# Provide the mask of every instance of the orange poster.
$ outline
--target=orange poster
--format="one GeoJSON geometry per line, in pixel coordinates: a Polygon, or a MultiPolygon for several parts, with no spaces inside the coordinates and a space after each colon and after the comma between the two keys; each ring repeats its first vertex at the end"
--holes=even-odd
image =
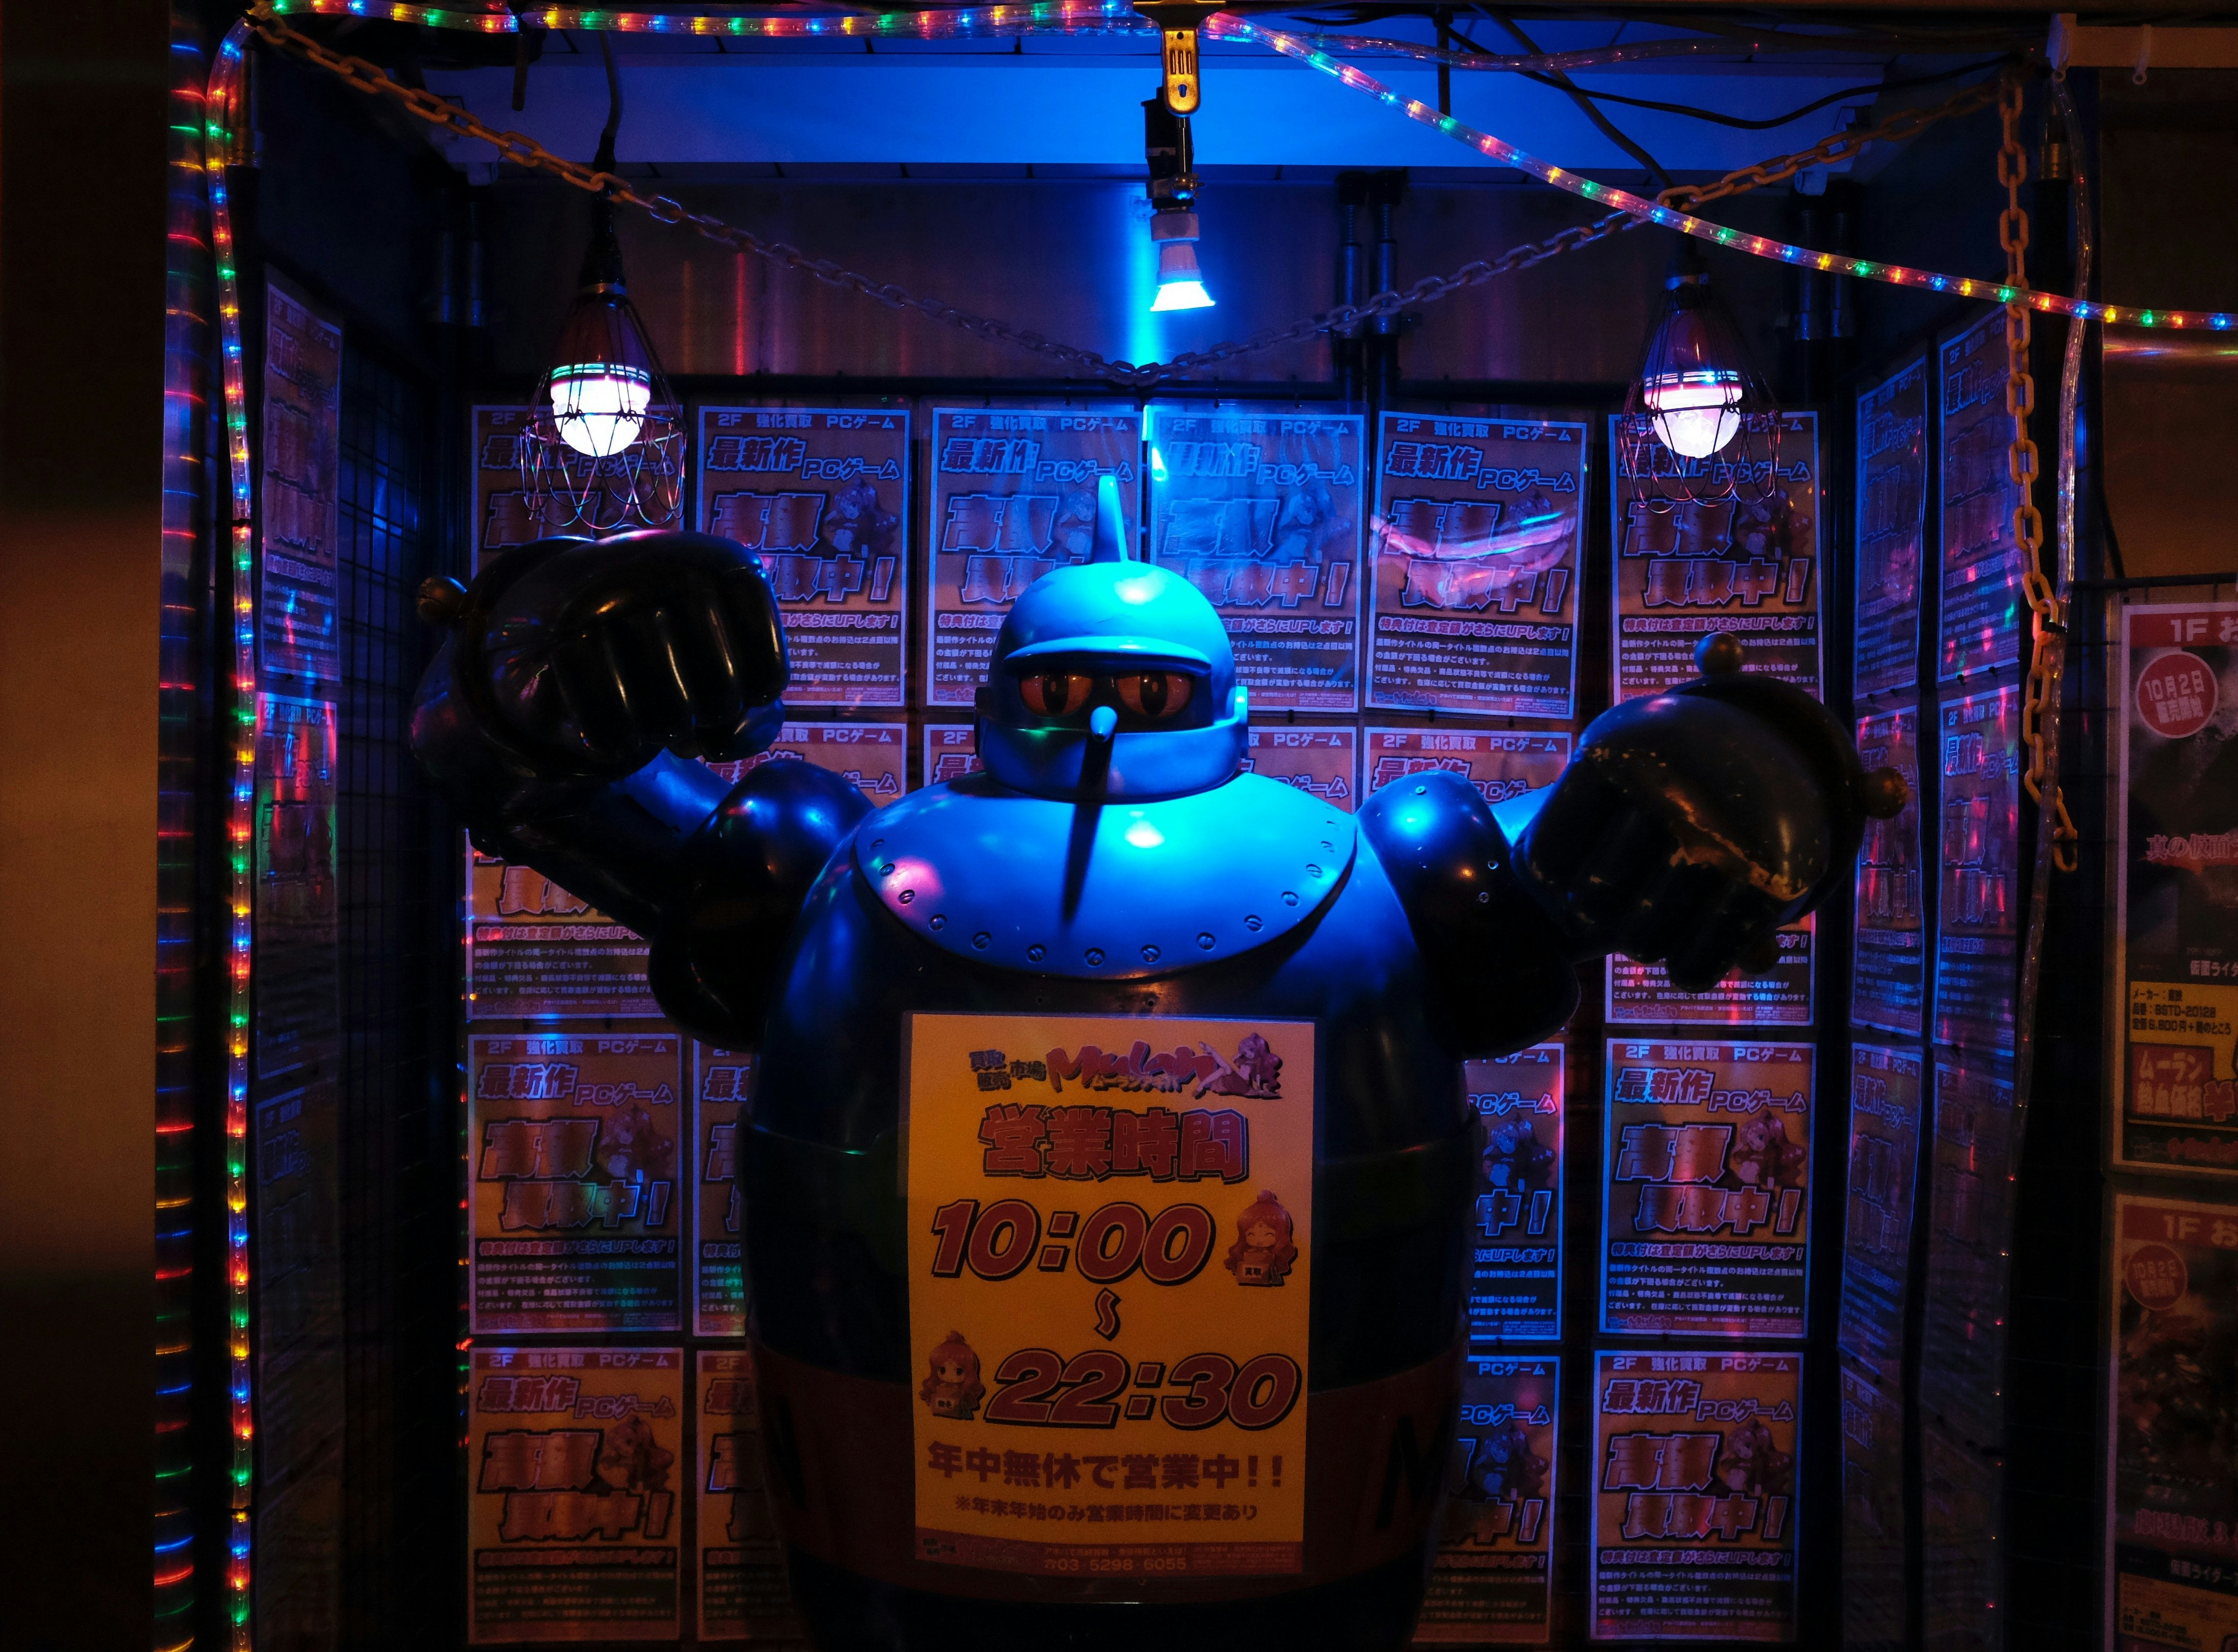
{"type": "Polygon", "coordinates": [[[699,1470],[697,1477],[699,1639],[799,1642],[805,1637],[788,1582],[784,1549],[773,1520],[753,1364],[745,1350],[701,1350],[697,1353],[699,1470]]]}
{"type": "Polygon", "coordinates": [[[1297,1573],[1302,1571],[1313,1224],[1315,1032],[1311,1022],[1143,1017],[917,1015],[910,1022],[905,1108],[917,1541],[922,1560],[1054,1576],[1157,1578],[1297,1573]]]}

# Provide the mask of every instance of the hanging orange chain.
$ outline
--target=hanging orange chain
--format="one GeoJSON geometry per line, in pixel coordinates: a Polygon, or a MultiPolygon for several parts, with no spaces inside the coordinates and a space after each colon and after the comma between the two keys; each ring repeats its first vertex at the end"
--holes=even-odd
{"type": "MultiPolygon", "coordinates": [[[[2035,406],[2035,385],[2028,362],[2032,332],[2030,310],[2018,300],[2007,305],[2005,332],[2009,357],[2007,408],[2014,422],[2008,470],[2017,492],[2011,521],[2015,541],[2025,557],[2021,582],[2031,612],[2032,650],[2022,716],[2022,736],[2029,754],[2024,783],[2032,801],[2055,813],[2054,862],[2062,872],[2076,871],[2078,835],[2056,779],[2049,799],[2044,796],[2047,761],[2041,720],[2048,696],[2056,691],[2057,661],[2064,651],[2065,628],[2060,597],[2042,568],[2043,518],[2033,499],[2040,459],[2028,424],[2035,406]]],[[[2010,285],[2024,288],[2030,224],[2020,197],[2028,163],[2018,136],[2023,81],[2017,68],[2001,77],[1998,99],[2003,134],[1996,174],[2009,197],[1998,225],[2010,285]]]]}

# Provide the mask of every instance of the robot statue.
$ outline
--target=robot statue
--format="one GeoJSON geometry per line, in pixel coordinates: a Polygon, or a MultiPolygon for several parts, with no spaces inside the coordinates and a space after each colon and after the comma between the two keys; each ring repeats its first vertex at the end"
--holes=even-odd
{"type": "MultiPolygon", "coordinates": [[[[1024,591],[1003,625],[976,709],[981,772],[877,810],[844,781],[803,761],[761,764],[730,786],[698,760],[743,759],[774,739],[788,670],[776,602],[754,557],[730,541],[669,531],[511,549],[468,588],[430,589],[422,609],[451,627],[415,707],[414,747],[487,852],[534,868],[650,939],[651,985],[673,1020],[699,1038],[760,1052],[745,1169],[753,1337],[772,1493],[800,1607],[824,1649],[1399,1648],[1420,1604],[1456,1411],[1472,1177],[1482,1150],[1460,1064],[1543,1039],[1575,1008],[1577,964],[1612,952],[1664,961],[1682,989],[1765,962],[1777,931],[1846,881],[1867,815],[1893,814],[1904,798],[1891,771],[1867,776],[1844,730],[1803,693],[1740,670],[1732,639],[1705,644],[1702,678],[1599,717],[1554,785],[1493,808],[1459,775],[1426,772],[1386,787],[1354,816],[1244,771],[1247,701],[1220,617],[1187,581],[1126,554],[1107,481],[1088,561],[1058,567],[1024,591]],[[912,1264],[950,1215],[915,1198],[930,1127],[910,1064],[940,1022],[1102,1027],[1102,1045],[1034,1061],[970,1052],[990,1126],[1092,1122],[1102,1131],[1077,1204],[1116,1199],[1088,1220],[1038,1208],[1076,1184],[1011,1179],[997,1190],[1049,1237],[1143,1219],[1130,1195],[1227,1200],[1160,1252],[1067,1324],[969,1317],[926,1296],[962,1263],[912,1264]],[[1294,1343],[1272,1363],[1192,1354],[1198,1377],[1098,1350],[1189,1292],[1208,1306],[1207,1337],[1251,1316],[1294,1315],[1294,1343]],[[1201,1097],[1202,1180],[1116,1175],[1201,1097]],[[1033,1343],[1090,1349],[1063,1368],[1077,1431],[1032,1425],[1033,1343]],[[1123,1427],[1166,1431],[1142,1450],[1088,1397],[1099,1359],[1136,1386],[1123,1427]],[[1233,1434],[1202,1428],[1197,1391],[1222,1363],[1234,1383],[1233,1434]],[[1282,1130],[1304,1132],[1297,1175],[1259,1168],[1282,1130]],[[1245,1035],[1191,1045],[1166,1029],[1217,1021],[1245,1035]],[[1285,1475],[1276,1413],[1301,1430],[1285,1475]],[[1301,1096],[1311,1117],[1282,1123],[1281,1098],[1301,1096]],[[950,1436],[1023,1449],[956,1450],[950,1436]]],[[[1005,1304],[1072,1283],[1063,1251],[1029,1241],[1016,1265],[1005,1304]]],[[[990,1172],[1010,1137],[982,1134],[990,1172]]]]}

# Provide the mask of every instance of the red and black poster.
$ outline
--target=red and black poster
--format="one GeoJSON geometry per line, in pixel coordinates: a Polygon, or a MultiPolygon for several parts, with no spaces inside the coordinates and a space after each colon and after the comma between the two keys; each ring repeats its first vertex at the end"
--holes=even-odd
{"type": "Polygon", "coordinates": [[[692,1328],[698,1337],[740,1338],[747,1332],[750,1313],[744,1263],[745,1184],[740,1164],[744,1133],[751,1123],[754,1056],[695,1041],[692,1045],[694,1112],[692,1137],[695,1238],[692,1328]]]}
{"type": "MultiPolygon", "coordinates": [[[[1669,505],[1637,497],[1631,478],[1621,473],[1623,444],[1612,435],[1619,464],[1612,481],[1616,599],[1612,646],[1613,698],[1619,701],[1659,692],[1698,675],[1693,656],[1698,641],[1712,633],[1732,634],[1744,645],[1745,668],[1773,675],[1817,697],[1821,693],[1820,527],[1823,516],[1816,414],[1784,414],[1775,471],[1758,498],[1669,505]]],[[[1665,449],[1658,474],[1677,470],[1680,463],[1665,449]]]]}
{"type": "Polygon", "coordinates": [[[1942,603],[1938,648],[1938,680],[1947,683],[2023,664],[2023,556],[2014,534],[2013,513],[2021,494],[2011,475],[2012,417],[2006,408],[2010,357],[2006,341],[2004,311],[1996,308],[1942,343],[1938,350],[1941,441],[1940,522],[1942,603]]]}
{"type": "Polygon", "coordinates": [[[1552,784],[1569,760],[1573,737],[1566,731],[1504,731],[1438,725],[1417,728],[1372,727],[1366,728],[1362,795],[1371,795],[1386,786],[1425,770],[1444,770],[1464,775],[1491,806],[1552,784]]]}
{"type": "Polygon", "coordinates": [[[672,1031],[613,1035],[577,1028],[521,1034],[473,1033],[468,1039],[472,1328],[475,1335],[598,1330],[678,1331],[682,1323],[680,1160],[682,1041],[672,1031]]]}
{"type": "Polygon", "coordinates": [[[1879,1383],[1892,1388],[1899,1382],[1902,1366],[1918,1149],[1925,1090],[1923,1055],[1918,1049],[1859,1042],[1853,1045],[1851,1065],[1851,1129],[1841,1303],[1837,1344],[1842,1353],[1867,1369],[1879,1383]]]}
{"type": "Polygon", "coordinates": [[[1856,959],[1851,1017],[1859,1025],[1917,1038],[1924,1030],[1927,955],[1918,780],[1919,714],[1916,707],[1899,706],[1871,713],[1857,720],[1857,747],[1865,770],[1892,766],[1904,775],[1909,794],[1902,813],[1893,819],[1868,819],[1856,882],[1856,959]]]}
{"type": "Polygon", "coordinates": [[[1293,786],[1349,813],[1359,801],[1359,734],[1355,726],[1276,724],[1250,726],[1245,770],[1293,786]]]}
{"type": "Polygon", "coordinates": [[[922,726],[924,783],[928,786],[944,784],[981,771],[982,765],[977,754],[976,725],[969,723],[957,724],[928,723],[922,726]]]}
{"type": "Polygon", "coordinates": [[[784,1549],[774,1523],[758,1394],[751,1356],[745,1349],[698,1351],[699,1471],[697,1477],[699,1639],[702,1641],[804,1642],[806,1635],[789,1586],[784,1549]]]}
{"type": "Polygon", "coordinates": [[[268,276],[260,489],[259,625],[260,668],[268,687],[281,677],[294,691],[315,695],[332,693],[341,676],[338,570],[341,326],[276,271],[268,276]]]}
{"type": "Polygon", "coordinates": [[[1909,698],[1917,687],[1928,468],[1928,370],[1923,355],[1879,382],[1859,397],[1857,414],[1857,565],[1855,693],[1862,698],[1897,693],[1909,698]]]}
{"type": "Polygon", "coordinates": [[[1814,1052],[1811,1045],[1613,1040],[1607,1045],[1601,1330],[1614,1333],[1798,1338],[1804,1335],[1814,1052]]]}
{"type": "Polygon", "coordinates": [[[2115,1163],[2127,1165],[2238,1176],[2238,604],[2130,607],[2122,614],[2119,862],[2115,1163]]]}
{"type": "Polygon", "coordinates": [[[1142,418],[1133,409],[935,408],[931,437],[932,472],[928,542],[933,554],[928,621],[926,706],[970,707],[992,659],[994,639],[1014,600],[1036,579],[1055,567],[1087,560],[1092,550],[1099,477],[1116,475],[1125,514],[1125,543],[1136,546],[1142,418]]]}
{"type": "Polygon", "coordinates": [[[1612,955],[1606,960],[1605,1019],[1612,1025],[1804,1028],[1812,1019],[1815,916],[1810,915],[1778,932],[1778,957],[1763,975],[1727,974],[1705,992],[1683,992],[1671,985],[1667,965],[1612,955]]]}
{"type": "Polygon", "coordinates": [[[1941,785],[1940,878],[1935,998],[1935,1042],[1984,1051],[2012,1049],[2021,915],[2018,897],[2021,777],[2025,765],[2020,726],[2023,693],[2019,686],[1983,681],[1970,692],[1945,700],[1938,710],[1941,785]]]}
{"type": "Polygon", "coordinates": [[[1797,1598],[1796,1488],[1801,1364],[1800,1354],[1601,1351],[1594,1356],[1595,1480],[1592,1539],[1592,1638],[1597,1641],[1788,1642],[1795,1638],[1797,1598]]]}
{"type": "Polygon", "coordinates": [[[1540,1356],[1480,1355],[1472,1358],[1462,1384],[1459,1423],[1448,1470],[1443,1529],[1414,1640],[1416,1645],[1543,1644],[1551,1634],[1552,1532],[1557,1449],[1559,1361],[1551,1353],[1540,1356]]]}
{"type": "Polygon", "coordinates": [[[699,411],[700,530],[737,541],[758,557],[782,609],[791,676],[785,700],[789,706],[900,707],[906,702],[909,415],[901,408],[816,408],[702,407],[699,411]]]}
{"type": "Polygon", "coordinates": [[[1470,714],[1570,720],[1575,713],[1579,570],[1589,474],[1586,424],[1535,418],[1480,418],[1386,412],[1378,428],[1378,508],[1374,523],[1368,705],[1375,708],[1449,710],[1470,714]]]}
{"type": "Polygon", "coordinates": [[[1469,1331],[1473,1344],[1559,1338],[1561,1269],[1561,1171],[1564,1139],[1565,1049],[1559,1041],[1541,1044],[1506,1057],[1469,1061],[1464,1067],[1467,1104],[1482,1121],[1483,1144],[1476,1178],[1468,1300],[1469,1331]]]}
{"type": "Polygon", "coordinates": [[[1922,1406],[1960,1443],[1978,1450],[1997,1450],[2004,1445],[2004,1357],[2014,1200],[2016,1118],[2010,1057],[1938,1050],[1936,1054],[1927,1266],[1921,1335],[1919,1393],[1922,1406]]]}
{"type": "Polygon", "coordinates": [[[1358,706],[1359,571],[1364,511],[1362,416],[1333,409],[1192,406],[1149,408],[1149,559],[1190,581],[1219,611],[1232,641],[1238,679],[1248,687],[1250,709],[1353,712],[1358,706]]]}
{"type": "Polygon", "coordinates": [[[467,970],[469,1018],[477,1021],[623,1017],[650,1018],[662,1014],[646,978],[650,944],[530,866],[492,859],[468,846],[467,970]]]}

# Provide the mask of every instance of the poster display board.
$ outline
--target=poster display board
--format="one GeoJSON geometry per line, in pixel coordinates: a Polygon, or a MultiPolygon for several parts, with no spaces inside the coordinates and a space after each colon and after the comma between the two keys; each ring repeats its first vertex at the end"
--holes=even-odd
{"type": "Polygon", "coordinates": [[[1605,1019],[1614,1025],[1758,1027],[1803,1027],[1810,1025],[1813,1015],[1815,913],[1777,932],[1779,949],[1776,963],[1764,975],[1728,974],[1706,992],[1688,993],[1672,985],[1666,965],[1612,955],[1606,962],[1605,1019]]]}
{"type": "Polygon", "coordinates": [[[703,1337],[741,1337],[749,1327],[749,1307],[744,1266],[744,1183],[740,1169],[741,1136],[750,1123],[755,1056],[696,1041],[692,1044],[693,1111],[692,1180],[694,1187],[693,1332],[703,1337]]]}
{"type": "Polygon", "coordinates": [[[1547,1356],[1473,1356],[1462,1387],[1459,1423],[1447,1474],[1444,1523],[1414,1642],[1416,1645],[1543,1644],[1551,1632],[1552,1534],[1558,1424],[1559,1360],[1547,1356]]]}
{"type": "Polygon", "coordinates": [[[1918,1049],[1857,1042],[1851,1046],[1847,1196],[1837,1344],[1842,1353],[1870,1371],[1877,1382],[1892,1390],[1899,1382],[1903,1358],[1917,1157],[1924,1095],[1923,1055],[1918,1049]]]}
{"type": "Polygon", "coordinates": [[[2228,893],[2238,859],[2238,746],[2232,745],[2232,707],[2238,707],[2238,604],[2130,607],[2121,614],[2118,867],[2114,1158],[2118,1164],[2238,1176],[2238,910],[2228,893]]]}
{"type": "Polygon", "coordinates": [[[1601,1331],[1614,1333],[1798,1338],[1805,1333],[1809,1173],[1813,1113],[1813,1048],[1809,1044],[1611,1040],[1606,1053],[1601,1331]]]}
{"type": "Polygon", "coordinates": [[[1489,806],[1552,784],[1570,760],[1573,736],[1566,731],[1500,731],[1438,725],[1415,728],[1367,727],[1361,793],[1369,797],[1385,786],[1424,770],[1442,769],[1466,776],[1489,806]]]}
{"type": "Polygon", "coordinates": [[[1936,1052],[1930,1198],[1919,1380],[1920,1403],[1960,1443],[1981,1450],[2001,1450],[2003,1441],[2004,1343],[2009,1291],[2016,1126],[2010,1058],[1938,1049],[1936,1052]]]}
{"type": "Polygon", "coordinates": [[[966,723],[929,723],[923,726],[923,774],[925,786],[944,784],[981,771],[983,766],[977,753],[976,725],[966,723]]]}
{"type": "MultiPolygon", "coordinates": [[[[1822,516],[1816,414],[1805,412],[1783,415],[1775,485],[1758,500],[1686,503],[1659,510],[1637,496],[1612,419],[1612,449],[1619,455],[1611,480],[1615,544],[1612,697],[1617,701],[1653,693],[1697,676],[1693,653],[1704,636],[1722,631],[1742,643],[1746,669],[1775,676],[1817,697],[1821,693],[1820,526],[1822,516]]],[[[1682,462],[1661,449],[1658,474],[1672,474],[1682,462]]]]}
{"type": "Polygon", "coordinates": [[[930,509],[926,541],[931,554],[925,704],[930,707],[970,707],[991,660],[994,639],[1016,598],[1042,573],[1088,557],[1092,550],[1099,477],[1109,474],[1120,481],[1127,545],[1136,545],[1142,420],[1136,411],[1065,408],[942,408],[932,415],[930,509]]]}
{"type": "Polygon", "coordinates": [[[1856,952],[1851,1018],[1861,1026],[1916,1038],[1923,1034],[1926,1004],[1926,959],[1918,753],[1919,713],[1914,706],[1896,706],[1860,717],[1856,732],[1859,753],[1865,771],[1894,766],[1904,777],[1910,794],[1902,812],[1893,819],[1868,819],[1856,880],[1855,911],[1856,952]]]}
{"type": "Polygon", "coordinates": [[[1579,577],[1589,474],[1586,425],[1548,419],[1474,418],[1386,411],[1379,426],[1367,704],[1374,707],[1452,710],[1466,713],[1570,720],[1575,713],[1579,577]]]}
{"type": "Polygon", "coordinates": [[[1939,345],[1941,607],[1937,653],[1938,681],[1952,682],[1994,669],[2020,667],[2028,627],[2023,623],[2023,556],[2014,534],[2012,516],[2020,494],[2010,473],[2013,422],[2006,401],[2010,361],[2003,309],[1993,309],[1939,345]]]}
{"type": "Polygon", "coordinates": [[[1309,1299],[1314,1258],[1314,1023],[1304,1021],[917,1014],[910,1022],[905,1106],[911,1358],[916,1553],[921,1562],[1035,1574],[1194,1576],[1294,1575],[1304,1567],[1309,1299]],[[1075,1340],[1054,1349],[1022,1345],[1032,1327],[1076,1327],[1075,1340]]]}
{"type": "Polygon", "coordinates": [[[903,722],[812,722],[787,720],[769,749],[741,761],[710,765],[715,773],[734,786],[754,768],[772,761],[804,760],[845,778],[877,806],[898,799],[907,788],[908,726],[903,722]]]}
{"type": "Polygon", "coordinates": [[[805,1632],[789,1588],[784,1549],[774,1521],[762,1426],[751,1357],[745,1350],[701,1350],[697,1352],[698,1455],[696,1496],[698,1631],[700,1641],[805,1641],[805,1632]]]}
{"type": "Polygon", "coordinates": [[[1795,1638],[1797,1596],[1795,1491],[1802,1357],[1798,1354],[1598,1351],[1595,1355],[1591,1637],[1597,1641],[1786,1642],[1795,1638]]]}
{"type": "Polygon", "coordinates": [[[287,678],[286,687],[308,694],[331,693],[341,680],[340,591],[338,582],[341,326],[277,271],[268,274],[259,504],[258,640],[261,679],[268,687],[287,678]]]}
{"type": "Polygon", "coordinates": [[[472,1171],[471,1324],[474,1335],[603,1330],[674,1331],[681,1328],[681,1204],[679,1184],[682,1039],[672,1030],[616,1035],[591,1029],[562,1028],[530,1033],[473,1033],[468,1039],[468,1146],[472,1171]]]}
{"type": "Polygon", "coordinates": [[[1363,534],[1363,417],[1335,408],[1192,405],[1148,408],[1149,560],[1190,581],[1219,612],[1231,640],[1238,680],[1247,686],[1251,710],[1354,711],[1358,706],[1359,564],[1363,534]]]}
{"type": "Polygon", "coordinates": [[[698,410],[699,530],[734,541],[758,555],[782,611],[791,673],[787,706],[900,707],[906,702],[907,648],[904,606],[909,587],[909,415],[899,408],[702,407],[698,410]]]}
{"type": "Polygon", "coordinates": [[[680,1479],[683,1472],[684,1354],[675,1349],[530,1348],[476,1345],[469,1352],[467,1464],[468,1643],[673,1641],[679,1633],[680,1479]]]}
{"type": "Polygon", "coordinates": [[[1969,692],[1943,700],[1938,713],[1941,776],[1939,879],[1934,1013],[1936,1042],[1983,1050],[2012,1050],[2021,914],[2019,895],[2021,775],[2027,763],[2019,736],[2023,693],[2019,685],[1983,680],[1969,692]]]}
{"type": "Polygon", "coordinates": [[[475,1021],[658,1017],[661,1012],[646,978],[650,944],[532,867],[493,859],[467,846],[467,981],[469,1018],[475,1021]]]}
{"type": "Polygon", "coordinates": [[[2180,1198],[2162,1194],[2117,1193],[2113,1200],[2112,1311],[2109,1379],[2109,1605],[2116,1652],[2147,1652],[2169,1647],[2224,1649],[2238,1636],[2238,1439],[2230,1428],[2231,1396],[2238,1391],[2238,1200],[2180,1198]]]}
{"type": "Polygon", "coordinates": [[[1921,355],[1860,395],[1857,411],[1857,580],[1856,600],[1855,692],[1861,699],[1894,693],[1910,697],[1917,680],[1928,469],[1928,366],[1921,355]]]}
{"type": "Polygon", "coordinates": [[[1330,726],[1275,724],[1249,727],[1245,770],[1291,785],[1349,813],[1359,801],[1359,733],[1353,726],[1330,726]]]}
{"type": "Polygon", "coordinates": [[[1507,1057],[1469,1061],[1464,1070],[1467,1104],[1483,1122],[1483,1149],[1477,1171],[1468,1303],[1469,1334],[1473,1344],[1554,1339],[1559,1336],[1561,1260],[1561,1176],[1564,1138],[1565,1048],[1559,1041],[1538,1045],[1507,1057]]]}
{"type": "Polygon", "coordinates": [[[1900,1389],[1844,1360],[1839,1369],[1842,1464],[1842,1644],[1845,1652],[1903,1652],[1905,1646],[1906,1591],[1904,1559],[1906,1523],[1904,1476],[1904,1416],[1900,1389]]]}

